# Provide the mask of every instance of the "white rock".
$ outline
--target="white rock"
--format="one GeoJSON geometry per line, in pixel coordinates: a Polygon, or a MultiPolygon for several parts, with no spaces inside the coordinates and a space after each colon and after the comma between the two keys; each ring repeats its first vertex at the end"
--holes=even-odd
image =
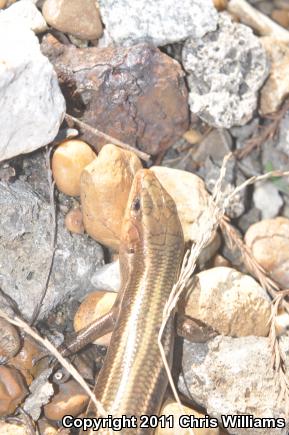
{"type": "Polygon", "coordinates": [[[262,183],[255,184],[253,196],[253,201],[256,208],[260,210],[262,215],[262,219],[268,219],[273,218],[277,216],[279,211],[283,204],[283,200],[279,193],[278,189],[272,182],[268,181],[264,183],[260,182],[262,183]]]}
{"type": "Polygon", "coordinates": [[[95,290],[102,290],[104,289],[108,291],[114,292],[118,292],[120,287],[120,278],[119,261],[117,260],[113,262],[105,265],[98,269],[94,274],[91,279],[91,283],[95,290]]]}
{"type": "Polygon", "coordinates": [[[31,0],[22,0],[15,3],[5,10],[0,13],[0,27],[6,22],[14,23],[18,22],[26,26],[32,30],[36,33],[40,33],[46,31],[48,27],[41,13],[33,3],[31,0]]]}
{"type": "MultiPolygon", "coordinates": [[[[247,414],[259,418],[285,418],[285,401],[278,401],[279,389],[276,380],[276,375],[273,371],[271,362],[272,354],[269,338],[252,336],[236,338],[218,336],[207,343],[191,343],[184,341],[182,365],[182,374],[179,380],[179,390],[186,396],[207,410],[207,414],[222,421],[221,415],[236,415],[247,414]]],[[[289,421],[287,417],[287,428],[274,429],[270,428],[265,429],[255,428],[228,428],[229,433],[235,435],[287,435],[289,421]]],[[[286,356],[288,369],[289,337],[283,337],[281,344],[282,349],[286,356]]]]}
{"type": "Polygon", "coordinates": [[[264,336],[268,336],[271,311],[271,305],[268,297],[266,293],[258,283],[251,277],[228,267],[216,267],[198,273],[195,277],[193,286],[185,295],[181,300],[179,306],[179,311],[194,319],[200,320],[208,325],[221,334],[233,336],[245,336],[249,335],[264,336]]]}
{"type": "Polygon", "coordinates": [[[0,27],[0,40],[5,42],[0,45],[0,126],[0,161],[7,159],[20,154],[30,152],[51,142],[57,134],[65,112],[65,102],[59,87],[56,74],[48,59],[41,53],[38,40],[32,31],[19,23],[15,24],[3,23],[0,27]]]}
{"type": "Polygon", "coordinates": [[[198,39],[190,38],[186,41],[183,51],[183,65],[188,74],[188,82],[190,90],[189,104],[192,112],[197,115],[210,125],[220,128],[230,128],[235,125],[244,125],[250,120],[257,105],[258,91],[267,77],[269,68],[266,53],[259,40],[248,26],[233,22],[228,13],[224,12],[219,14],[218,30],[206,34],[204,37],[198,39]]]}
{"type": "Polygon", "coordinates": [[[211,0],[183,0],[179,3],[174,0],[139,0],[135,1],[125,0],[98,0],[100,12],[107,31],[114,42],[118,45],[129,45],[143,41],[147,41],[159,46],[180,41],[185,39],[190,36],[194,38],[200,38],[209,31],[216,29],[218,15],[211,0]]]}

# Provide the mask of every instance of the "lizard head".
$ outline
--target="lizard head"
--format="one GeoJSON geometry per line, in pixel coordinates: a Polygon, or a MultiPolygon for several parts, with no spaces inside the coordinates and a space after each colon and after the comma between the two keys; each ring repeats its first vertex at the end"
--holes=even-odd
{"type": "Polygon", "coordinates": [[[178,249],[183,243],[183,234],[175,203],[171,197],[162,186],[153,172],[147,169],[141,169],[136,173],[129,196],[122,228],[121,241],[121,246],[128,252],[132,253],[140,249],[146,250],[150,249],[173,248],[178,249]]]}

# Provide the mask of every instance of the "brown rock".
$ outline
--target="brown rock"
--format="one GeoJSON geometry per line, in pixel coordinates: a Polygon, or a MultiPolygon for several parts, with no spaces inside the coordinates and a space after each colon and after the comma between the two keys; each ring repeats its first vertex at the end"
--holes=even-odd
{"type": "Polygon", "coordinates": [[[20,339],[19,334],[17,329],[3,318],[0,318],[0,361],[8,359],[16,355],[20,348],[20,339]]]}
{"type": "Polygon", "coordinates": [[[6,416],[10,414],[13,414],[17,407],[28,393],[28,391],[21,375],[16,369],[10,367],[4,366],[0,366],[0,416],[6,416]]]}
{"type": "Polygon", "coordinates": [[[0,0],[0,9],[5,8],[7,1],[8,0],[0,0]]]}
{"type": "MultiPolygon", "coordinates": [[[[169,416],[172,415],[174,416],[174,427],[171,429],[167,428],[161,428],[159,425],[154,435],[191,435],[191,430],[183,428],[179,425],[179,418],[183,415],[193,416],[196,419],[205,418],[206,413],[205,415],[196,410],[188,406],[182,405],[183,410],[180,410],[179,405],[174,399],[170,398],[165,401],[162,407],[160,414],[161,415],[169,416]]],[[[219,435],[220,431],[218,427],[216,428],[194,428],[193,431],[194,435],[219,435]]]]}
{"type": "Polygon", "coordinates": [[[263,220],[255,224],[250,226],[245,235],[245,241],[252,251],[253,255],[257,261],[273,279],[277,281],[284,289],[289,288],[289,219],[282,217],[278,217],[276,218],[263,220]]]}
{"type": "MultiPolygon", "coordinates": [[[[102,291],[97,291],[88,295],[85,299],[81,304],[75,315],[74,320],[74,328],[76,332],[85,327],[108,312],[112,307],[114,303],[117,296],[117,293],[102,291]]],[[[103,345],[108,346],[110,341],[111,333],[109,333],[100,338],[95,341],[95,344],[103,345]]]]}
{"type": "Polygon", "coordinates": [[[275,9],[272,11],[271,18],[274,20],[279,24],[286,28],[288,28],[289,26],[289,11],[285,9],[275,9]]]}
{"type": "Polygon", "coordinates": [[[222,11],[226,9],[228,4],[228,0],[213,0],[214,5],[215,7],[218,11],[222,11]]]}
{"type": "Polygon", "coordinates": [[[193,145],[197,144],[197,143],[201,142],[203,135],[199,131],[194,129],[190,129],[183,134],[183,138],[188,142],[193,145]]]}
{"type": "MultiPolygon", "coordinates": [[[[187,130],[189,114],[187,101],[188,95],[184,79],[184,74],[178,62],[168,56],[155,47],[144,44],[140,44],[129,47],[107,48],[101,48],[91,47],[83,49],[78,49],[72,46],[63,46],[48,36],[42,40],[42,52],[50,58],[57,72],[60,84],[68,105],[68,112],[73,112],[90,125],[114,137],[130,144],[150,154],[156,154],[172,145],[187,130]]],[[[100,149],[104,142],[86,134],[87,141],[100,149]]]]}
{"type": "Polygon", "coordinates": [[[207,324],[222,335],[226,335],[237,337],[252,335],[259,336],[267,336],[269,331],[269,327],[271,311],[271,305],[266,293],[258,283],[251,277],[228,267],[216,267],[201,272],[196,275],[192,288],[184,295],[179,304],[178,312],[185,315],[203,322],[207,324]]]}
{"type": "Polygon", "coordinates": [[[262,116],[277,111],[288,94],[289,84],[289,49],[288,44],[270,37],[262,37],[261,41],[269,57],[271,65],[271,69],[269,77],[266,82],[261,91],[260,106],[259,111],[262,116]]]}
{"type": "Polygon", "coordinates": [[[52,174],[58,189],[67,195],[76,196],[80,195],[80,177],[84,168],[96,158],[96,154],[92,150],[87,143],[80,140],[69,140],[60,144],[55,151],[52,158],[52,174]]]}
{"type": "Polygon", "coordinates": [[[85,168],[81,177],[81,201],[84,225],[85,229],[89,235],[99,242],[118,250],[119,245],[122,222],[132,182],[135,174],[142,166],[138,157],[132,152],[124,150],[110,144],[103,147],[97,159],[85,168]]]}
{"type": "Polygon", "coordinates": [[[80,414],[86,407],[89,400],[88,396],[80,385],[74,380],[70,380],[67,382],[59,385],[59,389],[58,393],[54,395],[50,403],[44,406],[44,413],[46,417],[51,420],[61,420],[64,415],[69,415],[76,416],[80,414]]]}
{"type": "Polygon", "coordinates": [[[41,348],[36,341],[34,341],[30,336],[25,336],[22,347],[18,354],[9,360],[9,364],[21,372],[25,379],[28,385],[31,383],[34,377],[35,373],[37,373],[37,365],[33,365],[33,359],[38,356],[42,349],[41,348]]]}
{"type": "Polygon", "coordinates": [[[228,260],[221,255],[218,254],[214,257],[213,262],[213,267],[220,267],[218,266],[225,267],[230,267],[230,264],[228,260]]]}
{"type": "Polygon", "coordinates": [[[103,32],[98,6],[96,0],[46,0],[43,6],[42,12],[44,17],[48,24],[49,24],[56,29],[73,35],[80,39],[88,40],[92,39],[92,40],[100,38],[103,32]]]}
{"type": "Polygon", "coordinates": [[[68,231],[79,234],[83,234],[84,233],[84,229],[82,212],[79,206],[70,210],[65,217],[65,225],[68,231]]]}

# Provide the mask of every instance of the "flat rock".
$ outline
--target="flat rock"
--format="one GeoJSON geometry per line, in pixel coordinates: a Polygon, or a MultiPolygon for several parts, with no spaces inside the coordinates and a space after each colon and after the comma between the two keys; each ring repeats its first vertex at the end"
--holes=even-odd
{"type": "Polygon", "coordinates": [[[43,6],[43,14],[47,22],[56,29],[71,34],[80,39],[94,40],[99,38],[102,34],[102,25],[99,13],[98,5],[96,0],[46,0],[43,6]]]}
{"type": "Polygon", "coordinates": [[[199,320],[205,323],[221,334],[232,336],[245,336],[249,335],[264,336],[268,336],[271,311],[271,305],[268,297],[266,293],[258,283],[251,277],[228,267],[215,267],[198,273],[195,277],[192,287],[184,296],[180,301],[179,312],[188,316],[194,319],[199,320]]]}
{"type": "MultiPolygon", "coordinates": [[[[85,122],[112,136],[151,154],[156,154],[174,144],[188,128],[188,118],[187,91],[184,78],[184,74],[179,63],[155,48],[146,44],[141,44],[126,48],[101,48],[92,47],[81,49],[70,46],[65,46],[58,43],[51,36],[44,39],[42,43],[42,51],[49,56],[56,69],[63,92],[70,104],[69,111],[80,117],[85,122]]],[[[100,149],[105,141],[86,134],[86,140],[100,149]]]]}
{"type": "Polygon", "coordinates": [[[282,217],[278,217],[274,219],[268,219],[258,222],[250,227],[246,233],[245,237],[245,241],[252,251],[253,255],[258,262],[267,272],[271,277],[275,280],[286,290],[289,286],[289,219],[282,217]]]}
{"type": "MultiPolygon", "coordinates": [[[[51,234],[53,227],[51,220],[49,203],[40,195],[35,193],[28,183],[20,181],[10,184],[0,183],[0,262],[1,266],[0,277],[0,285],[3,290],[16,301],[25,318],[29,319],[40,298],[41,293],[44,286],[52,253],[51,248],[51,234]]],[[[58,212],[56,250],[48,290],[41,311],[41,317],[48,314],[51,309],[59,303],[71,296],[80,297],[92,289],[90,279],[95,271],[103,262],[103,253],[101,247],[87,236],[70,234],[65,228],[63,216],[58,212]]]]}
{"type": "Polygon", "coordinates": [[[18,21],[21,25],[25,25],[36,33],[40,33],[46,31],[48,28],[46,22],[43,17],[41,13],[33,3],[31,0],[21,0],[12,5],[4,11],[0,13],[0,25],[6,22],[14,23],[15,26],[18,21]]]}
{"type": "MultiPolygon", "coordinates": [[[[252,415],[258,418],[285,418],[285,402],[278,402],[278,389],[271,364],[272,352],[269,338],[252,336],[236,338],[218,336],[207,343],[191,343],[184,340],[182,363],[182,374],[179,379],[179,390],[191,400],[193,399],[196,403],[206,409],[208,414],[222,422],[221,415],[252,415]]],[[[286,435],[289,421],[287,419],[287,428],[274,429],[246,428],[228,428],[229,434],[234,435],[286,435]]],[[[283,337],[281,346],[288,360],[289,352],[289,337],[283,337]]]]}
{"type": "Polygon", "coordinates": [[[254,186],[253,201],[256,208],[260,210],[262,215],[262,219],[268,219],[276,217],[278,215],[279,211],[283,204],[283,200],[280,194],[276,185],[269,181],[265,181],[267,182],[262,182],[258,183],[254,186]]]}
{"type": "Polygon", "coordinates": [[[131,45],[140,42],[146,41],[158,46],[164,45],[184,40],[189,37],[200,38],[208,32],[216,29],[217,23],[217,12],[211,0],[183,0],[180,5],[173,0],[140,0],[136,1],[122,0],[99,0],[101,16],[107,30],[113,42],[118,45],[131,45]]]}
{"type": "Polygon", "coordinates": [[[259,40],[247,26],[234,22],[226,12],[221,12],[219,16],[218,28],[199,39],[189,38],[184,45],[183,54],[183,65],[188,74],[188,83],[190,90],[189,100],[191,111],[210,125],[221,128],[230,128],[235,125],[245,125],[252,117],[253,113],[257,106],[258,92],[268,74],[268,62],[266,53],[259,40]]]}
{"type": "Polygon", "coordinates": [[[260,39],[270,59],[270,73],[269,77],[261,91],[260,98],[260,104],[259,113],[263,116],[277,111],[280,107],[288,94],[289,82],[289,49],[288,44],[270,37],[265,37],[260,39]]]}
{"type": "Polygon", "coordinates": [[[56,74],[51,64],[46,57],[41,54],[38,40],[32,31],[18,23],[2,23],[0,27],[0,39],[6,42],[0,46],[1,65],[0,70],[0,126],[0,161],[25,153],[30,152],[51,142],[57,134],[65,112],[65,102],[59,88],[56,74]]]}

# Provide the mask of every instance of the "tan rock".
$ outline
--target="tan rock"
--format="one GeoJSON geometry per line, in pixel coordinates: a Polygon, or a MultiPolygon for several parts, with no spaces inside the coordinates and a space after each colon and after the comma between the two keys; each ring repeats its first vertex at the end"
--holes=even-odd
{"type": "Polygon", "coordinates": [[[0,0],[0,9],[4,8],[6,6],[7,0],[0,0]]]}
{"type": "Polygon", "coordinates": [[[54,152],[52,159],[52,174],[58,189],[67,195],[76,196],[80,195],[80,177],[84,168],[96,158],[96,155],[88,144],[80,140],[68,140],[59,145],[54,152]]]}
{"type": "MultiPolygon", "coordinates": [[[[199,235],[200,230],[199,225],[199,221],[209,202],[209,195],[205,188],[203,180],[195,174],[181,170],[158,166],[154,166],[150,168],[155,174],[163,186],[175,201],[184,234],[185,242],[191,241],[195,242],[199,235]]],[[[219,247],[219,239],[217,235],[214,235],[203,254],[202,262],[207,260],[212,257],[219,247]]]]}
{"type": "Polygon", "coordinates": [[[4,366],[0,366],[0,417],[8,415],[13,414],[17,407],[23,400],[28,393],[28,390],[25,383],[23,378],[20,373],[20,372],[13,368],[4,366]]]}
{"type": "Polygon", "coordinates": [[[286,28],[288,28],[289,26],[289,11],[285,9],[274,9],[271,15],[271,18],[279,24],[286,28]]]}
{"type": "MultiPolygon", "coordinates": [[[[37,357],[42,350],[39,344],[30,337],[25,335],[21,349],[18,354],[9,360],[9,365],[14,367],[21,372],[29,386],[33,380],[34,376],[37,372],[37,368],[38,364],[34,365],[33,359],[37,357]]],[[[39,364],[45,362],[41,360],[39,364]]]]}
{"type": "Polygon", "coordinates": [[[82,212],[79,206],[70,210],[65,217],[65,225],[68,231],[78,234],[82,234],[84,233],[84,229],[82,213],[82,212]]]}
{"type": "Polygon", "coordinates": [[[40,434],[41,435],[55,435],[59,434],[58,429],[50,424],[46,419],[42,418],[37,421],[37,422],[40,434]]]}
{"type": "Polygon", "coordinates": [[[202,139],[203,135],[198,131],[194,129],[191,129],[189,130],[183,134],[183,138],[188,142],[193,145],[199,143],[202,139]]]}
{"type": "Polygon", "coordinates": [[[259,336],[267,336],[269,331],[269,324],[271,312],[271,305],[267,294],[253,278],[228,267],[216,267],[201,272],[196,275],[192,289],[181,299],[179,306],[179,312],[191,317],[202,321],[210,326],[221,334],[236,337],[252,335],[259,336]]]}
{"type": "Polygon", "coordinates": [[[252,251],[253,255],[259,264],[265,269],[267,273],[285,289],[289,287],[289,219],[282,217],[278,217],[276,218],[263,220],[255,224],[250,226],[245,235],[245,241],[252,251]]]}
{"type": "Polygon", "coordinates": [[[76,416],[80,414],[86,407],[88,403],[89,399],[88,395],[78,383],[74,380],[69,380],[69,381],[59,385],[59,392],[53,396],[51,402],[44,406],[44,411],[45,417],[51,420],[61,420],[64,415],[69,415],[76,416]]]}
{"type": "MultiPolygon", "coordinates": [[[[76,332],[77,332],[105,314],[111,309],[114,303],[117,296],[117,293],[102,291],[97,291],[88,295],[82,303],[78,309],[75,315],[74,320],[74,328],[76,332]]],[[[95,344],[103,345],[108,346],[110,341],[111,333],[109,333],[100,338],[95,341],[95,344]]]]}
{"type": "Polygon", "coordinates": [[[16,355],[20,348],[20,339],[18,331],[13,325],[2,318],[0,318],[0,360],[4,358],[5,360],[10,358],[16,355]]]}
{"type": "Polygon", "coordinates": [[[225,258],[221,255],[218,254],[214,257],[213,262],[213,267],[230,267],[230,262],[225,258]]]}
{"type": "MultiPolygon", "coordinates": [[[[190,407],[183,405],[183,410],[180,410],[179,406],[177,402],[170,398],[165,401],[162,407],[160,414],[165,416],[174,415],[174,428],[161,428],[159,425],[154,435],[190,435],[191,433],[188,429],[182,428],[179,424],[179,418],[183,415],[193,416],[197,419],[205,418],[205,414],[203,414],[190,407]]],[[[217,428],[205,428],[193,429],[194,435],[219,435],[220,433],[218,426],[217,428]]]]}
{"type": "Polygon", "coordinates": [[[226,9],[227,8],[228,0],[213,0],[214,5],[215,7],[218,11],[222,11],[226,9]]]}
{"type": "Polygon", "coordinates": [[[73,35],[80,39],[88,40],[92,39],[92,40],[100,38],[103,31],[98,6],[96,0],[46,0],[43,6],[43,10],[42,10],[44,17],[49,24],[56,29],[73,35]]]}
{"type": "Polygon", "coordinates": [[[261,91],[260,98],[260,106],[259,111],[262,116],[277,111],[280,107],[288,93],[289,85],[289,49],[288,44],[270,37],[262,37],[261,41],[269,57],[271,65],[271,69],[269,77],[266,82],[261,91]]]}
{"type": "Polygon", "coordinates": [[[0,421],[0,431],[1,435],[30,435],[31,432],[29,430],[27,426],[18,424],[3,422],[5,421],[0,421]]]}
{"type": "Polygon", "coordinates": [[[138,169],[142,168],[139,158],[132,152],[121,149],[112,144],[108,144],[103,147],[100,152],[97,159],[85,168],[81,177],[81,199],[84,227],[88,234],[96,240],[101,243],[117,250],[119,246],[122,222],[130,190],[134,176],[138,169]]]}

